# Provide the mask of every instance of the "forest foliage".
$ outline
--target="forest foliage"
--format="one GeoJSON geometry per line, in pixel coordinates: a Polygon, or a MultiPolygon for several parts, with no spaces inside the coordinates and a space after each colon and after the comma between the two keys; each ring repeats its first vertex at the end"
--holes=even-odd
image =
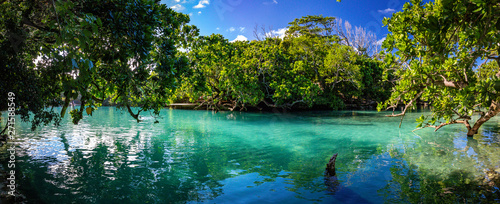
{"type": "MultiPolygon", "coordinates": [[[[198,31],[196,27],[186,24],[190,21],[188,16],[174,11],[158,1],[149,0],[133,1],[110,0],[100,1],[93,0],[65,1],[42,0],[28,1],[8,0],[0,4],[1,17],[0,26],[0,65],[2,69],[0,94],[6,96],[8,92],[15,92],[17,113],[25,121],[31,122],[32,128],[52,122],[58,123],[66,113],[71,100],[77,99],[81,100],[81,106],[69,112],[75,125],[83,118],[84,111],[89,114],[103,104],[104,100],[109,99],[119,107],[126,109],[133,118],[140,122],[139,114],[143,111],[152,111],[156,116],[178,83],[179,77],[188,71],[188,58],[178,54],[178,48],[185,46],[192,36],[197,36],[198,31]],[[53,107],[63,106],[62,110],[56,113],[53,107]]],[[[0,97],[0,104],[5,105],[5,97],[0,97]]]]}
{"type": "MultiPolygon", "coordinates": [[[[33,127],[60,121],[67,113],[70,100],[79,99],[83,105],[68,113],[76,125],[83,117],[84,113],[90,114],[106,101],[124,109],[139,122],[141,112],[150,111],[155,118],[166,104],[174,102],[193,102],[212,110],[287,109],[308,109],[315,108],[330,109],[374,107],[377,103],[379,111],[404,106],[403,112],[392,116],[403,116],[419,102],[429,102],[433,112],[431,116],[418,118],[419,127],[433,127],[437,129],[450,124],[465,124],[469,136],[475,134],[481,125],[500,112],[499,95],[500,86],[498,60],[500,27],[499,2],[495,0],[440,0],[424,3],[420,0],[412,0],[404,5],[403,10],[383,20],[389,31],[381,51],[374,35],[361,28],[353,32],[351,25],[333,17],[306,16],[291,21],[284,36],[273,36],[266,31],[256,36],[257,40],[232,42],[218,34],[200,36],[197,27],[189,24],[189,16],[175,11],[156,0],[125,1],[111,0],[100,1],[92,0],[67,1],[39,0],[30,1],[6,0],[0,4],[1,18],[0,25],[0,65],[3,73],[0,77],[0,96],[13,91],[16,95],[16,111],[24,121],[30,121],[33,127]],[[480,116],[474,124],[470,124],[475,113],[480,116]],[[64,107],[56,113],[53,107],[64,107]]],[[[0,107],[5,110],[8,97],[0,97],[0,107]]]]}
{"type": "Polygon", "coordinates": [[[389,100],[379,106],[380,110],[387,108],[394,108],[401,104],[406,104],[403,112],[392,116],[404,116],[408,110],[414,109],[416,101],[428,101],[432,109],[432,115],[420,117],[418,127],[431,127],[437,130],[447,125],[456,124],[463,124],[467,129],[467,135],[472,136],[478,132],[479,127],[500,112],[500,71],[499,67],[500,35],[500,2],[496,0],[441,0],[425,3],[420,0],[412,0],[404,5],[403,10],[384,20],[390,32],[383,44],[386,49],[384,60],[389,67],[385,70],[392,70],[397,79],[396,85],[389,100]],[[480,118],[474,120],[473,116],[480,118]]]}
{"type": "Polygon", "coordinates": [[[303,109],[315,108],[332,109],[345,108],[345,104],[354,104],[358,109],[360,105],[373,105],[388,98],[391,85],[388,81],[383,80],[383,63],[374,56],[370,56],[365,52],[358,52],[358,47],[353,47],[344,43],[341,35],[335,30],[336,22],[334,17],[312,16],[305,16],[290,23],[285,36],[271,36],[261,33],[265,37],[259,40],[230,42],[219,34],[213,34],[209,36],[200,36],[187,54],[193,74],[185,78],[181,88],[177,89],[175,101],[190,102],[196,102],[210,109],[219,110],[246,110],[250,107],[260,109],[270,108],[303,109]]]}
{"type": "MultiPolygon", "coordinates": [[[[270,36],[249,42],[230,42],[221,35],[199,36],[197,27],[189,24],[189,16],[175,11],[156,0],[126,1],[111,0],[101,1],[90,0],[68,1],[36,0],[32,1],[10,0],[1,2],[0,51],[2,72],[0,85],[1,96],[13,91],[17,96],[16,100],[17,114],[26,122],[31,122],[33,128],[53,122],[57,123],[67,114],[76,125],[85,114],[90,114],[106,102],[125,110],[139,122],[141,112],[150,111],[153,116],[159,116],[159,111],[167,104],[174,101],[192,101],[215,110],[245,110],[249,107],[260,109],[265,108],[307,108],[318,107],[332,109],[344,108],[346,104],[368,104],[372,106],[388,97],[390,85],[382,80],[382,62],[361,47],[350,46],[346,37],[340,34],[334,17],[308,16],[292,21],[284,38],[270,36]],[[69,111],[70,102],[77,98],[82,105],[69,111]],[[57,112],[52,108],[62,106],[61,110],[57,112]]],[[[7,103],[4,96],[0,101],[3,107],[7,103]]]]}

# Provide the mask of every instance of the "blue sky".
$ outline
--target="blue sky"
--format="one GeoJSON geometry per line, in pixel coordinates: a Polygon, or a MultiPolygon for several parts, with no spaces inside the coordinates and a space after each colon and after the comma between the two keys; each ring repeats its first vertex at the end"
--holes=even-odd
{"type": "Polygon", "coordinates": [[[200,30],[200,35],[209,35],[213,33],[220,33],[231,41],[237,38],[251,40],[255,39],[253,32],[256,25],[270,28],[278,33],[282,29],[287,27],[289,22],[306,15],[316,15],[331,16],[343,19],[349,21],[352,26],[360,26],[366,28],[376,34],[378,39],[382,39],[388,32],[386,27],[382,27],[382,21],[383,17],[390,17],[393,12],[401,11],[403,4],[407,1],[399,0],[344,0],[340,3],[335,0],[315,0],[311,1],[297,0],[162,0],[163,3],[177,11],[190,15],[191,19],[191,24],[196,25],[200,30]]]}

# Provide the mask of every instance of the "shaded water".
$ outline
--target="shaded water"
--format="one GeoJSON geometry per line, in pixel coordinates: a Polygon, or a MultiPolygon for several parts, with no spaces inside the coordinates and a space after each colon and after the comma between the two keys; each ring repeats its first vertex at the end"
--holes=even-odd
{"type": "MultiPolygon", "coordinates": [[[[162,110],[159,124],[154,124],[154,119],[145,113],[142,123],[138,123],[126,113],[111,107],[101,107],[91,116],[86,116],[76,127],[66,117],[59,127],[48,126],[31,133],[29,124],[17,123],[17,159],[16,166],[18,190],[31,203],[185,203],[205,201],[211,203],[368,203],[395,202],[500,202],[498,183],[494,184],[484,175],[495,175],[490,172],[500,171],[499,120],[495,118],[486,124],[474,138],[467,138],[464,127],[460,125],[446,127],[435,133],[430,128],[411,133],[415,126],[414,120],[423,113],[410,113],[403,122],[402,129],[397,128],[401,118],[386,118],[383,113],[364,111],[333,111],[290,113],[253,113],[176,110],[162,110]],[[338,185],[327,186],[323,177],[325,165],[333,153],[339,153],[336,164],[338,185]]],[[[7,169],[7,155],[3,153],[2,164],[7,169]]]]}

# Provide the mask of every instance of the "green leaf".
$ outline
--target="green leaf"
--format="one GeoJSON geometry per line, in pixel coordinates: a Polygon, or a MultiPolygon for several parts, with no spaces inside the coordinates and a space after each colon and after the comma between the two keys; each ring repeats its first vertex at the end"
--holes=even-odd
{"type": "MultiPolygon", "coordinates": [[[[98,33],[98,26],[96,24],[92,24],[92,31],[94,35],[97,35],[98,33]]],[[[92,35],[88,36],[91,37],[91,36],[92,35]]]]}
{"type": "Polygon", "coordinates": [[[100,18],[97,18],[96,21],[99,27],[102,27],[102,22],[100,18]]]}

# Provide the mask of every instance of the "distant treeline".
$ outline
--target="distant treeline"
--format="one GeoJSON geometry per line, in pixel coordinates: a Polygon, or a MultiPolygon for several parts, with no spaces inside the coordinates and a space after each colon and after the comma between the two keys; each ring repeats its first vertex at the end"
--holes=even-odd
{"type": "Polygon", "coordinates": [[[272,36],[263,29],[263,33],[254,32],[258,40],[230,42],[219,34],[199,37],[189,51],[183,52],[190,61],[190,73],[184,76],[182,86],[176,90],[174,102],[194,102],[210,109],[219,110],[237,110],[275,108],[302,109],[316,108],[327,109],[339,109],[346,108],[346,104],[351,108],[375,108],[377,103],[388,99],[392,85],[387,79],[392,76],[384,76],[383,62],[377,59],[376,39],[372,33],[366,33],[365,29],[357,28],[358,33],[352,33],[352,29],[348,23],[343,27],[342,22],[332,17],[312,16],[307,16],[291,22],[285,36],[272,36]]]}

